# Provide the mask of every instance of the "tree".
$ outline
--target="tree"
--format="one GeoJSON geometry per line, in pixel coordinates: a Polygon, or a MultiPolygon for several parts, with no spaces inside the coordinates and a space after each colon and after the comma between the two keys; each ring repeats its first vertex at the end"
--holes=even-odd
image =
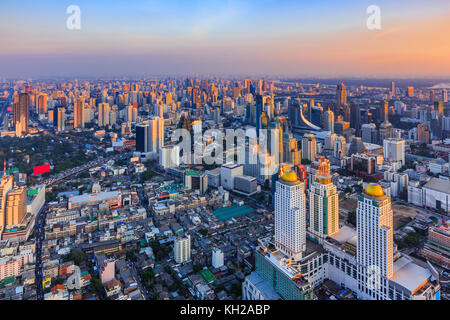
{"type": "Polygon", "coordinates": [[[198,262],[196,262],[193,267],[193,269],[194,273],[198,273],[199,272],[203,269],[201,264],[198,262]]]}
{"type": "Polygon", "coordinates": [[[357,224],[356,219],[356,212],[354,211],[352,211],[348,213],[347,220],[349,223],[356,227],[357,224]]]}
{"type": "Polygon", "coordinates": [[[70,254],[70,260],[74,261],[75,264],[78,265],[83,261],[85,261],[86,258],[84,253],[80,250],[76,249],[71,249],[70,254]]]}

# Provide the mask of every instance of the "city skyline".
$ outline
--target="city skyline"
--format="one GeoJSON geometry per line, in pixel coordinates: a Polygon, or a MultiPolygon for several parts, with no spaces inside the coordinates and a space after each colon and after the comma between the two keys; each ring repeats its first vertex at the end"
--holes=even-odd
{"type": "Polygon", "coordinates": [[[390,3],[386,1],[377,1],[381,11],[381,30],[369,30],[366,26],[368,1],[351,1],[339,5],[326,0],[316,4],[287,1],[210,2],[198,1],[186,3],[175,1],[137,1],[126,5],[108,5],[102,1],[91,3],[86,1],[53,3],[42,1],[38,6],[29,0],[0,4],[3,49],[0,53],[0,77],[57,77],[64,76],[93,77],[164,75],[206,75],[261,74],[291,76],[340,77],[450,77],[449,46],[443,35],[450,27],[450,4],[443,1],[435,1],[435,6],[428,6],[418,1],[390,3]],[[81,8],[81,30],[66,29],[67,7],[74,4],[81,8]]]}

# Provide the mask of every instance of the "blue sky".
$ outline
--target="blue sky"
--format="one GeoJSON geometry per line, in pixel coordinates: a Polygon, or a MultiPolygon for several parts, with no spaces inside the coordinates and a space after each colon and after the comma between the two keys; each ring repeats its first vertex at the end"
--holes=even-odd
{"type": "MultiPolygon", "coordinates": [[[[263,65],[270,66],[266,72],[277,72],[276,57],[285,56],[284,61],[280,58],[280,74],[290,70],[287,61],[296,60],[286,55],[287,50],[309,50],[310,59],[330,50],[327,44],[340,36],[347,45],[338,49],[342,52],[352,45],[351,35],[365,33],[366,7],[374,3],[381,8],[383,32],[387,33],[402,29],[404,34],[408,32],[412,35],[417,24],[431,22],[449,17],[450,1],[443,0],[425,1],[410,0],[382,1],[351,0],[347,1],[234,0],[224,1],[210,0],[178,1],[174,0],[110,1],[103,0],[77,1],[16,0],[0,2],[0,40],[5,44],[0,51],[0,77],[3,69],[5,74],[25,74],[32,63],[40,63],[43,70],[33,67],[33,74],[50,74],[54,71],[60,73],[63,67],[69,75],[86,66],[91,61],[98,59],[89,69],[100,74],[112,73],[111,66],[116,65],[123,72],[130,56],[139,59],[131,70],[145,70],[136,64],[158,66],[157,72],[177,73],[174,64],[183,72],[193,72],[193,68],[184,68],[179,62],[198,64],[198,73],[221,72],[221,68],[213,67],[225,60],[229,66],[234,67],[233,73],[259,71],[263,65]],[[81,8],[82,30],[69,32],[66,27],[66,7],[74,4],[81,8]],[[210,55],[204,65],[213,66],[202,70],[198,56],[205,57],[206,53],[210,55]],[[259,63],[251,67],[247,64],[255,56],[259,63]],[[99,58],[106,55],[112,64],[104,63],[99,58]],[[56,70],[51,62],[61,61],[56,70]],[[20,61],[29,65],[21,69],[20,61]],[[267,50],[267,56],[261,56],[267,50]],[[71,66],[69,60],[76,64],[71,66]]],[[[296,57],[307,67],[309,57],[296,57]]],[[[144,72],[152,73],[153,66],[144,72]]],[[[293,69],[301,71],[303,65],[293,69]]],[[[333,61],[331,52],[328,61],[333,61]]],[[[447,34],[449,30],[441,30],[447,34]]]]}

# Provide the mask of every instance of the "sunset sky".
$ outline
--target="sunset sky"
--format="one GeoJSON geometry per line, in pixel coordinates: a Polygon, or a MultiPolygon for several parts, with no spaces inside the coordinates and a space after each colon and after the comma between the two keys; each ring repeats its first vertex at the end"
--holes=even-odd
{"type": "Polygon", "coordinates": [[[331,77],[357,76],[368,77],[450,77],[450,0],[343,1],[223,0],[186,1],[180,0],[76,1],[17,0],[0,2],[0,76],[7,77],[97,76],[191,75],[226,74],[310,76],[331,77]],[[81,7],[81,31],[71,31],[66,28],[66,8],[73,4],[81,7]],[[366,27],[366,8],[373,3],[381,8],[381,30],[370,31],[366,27]]]}

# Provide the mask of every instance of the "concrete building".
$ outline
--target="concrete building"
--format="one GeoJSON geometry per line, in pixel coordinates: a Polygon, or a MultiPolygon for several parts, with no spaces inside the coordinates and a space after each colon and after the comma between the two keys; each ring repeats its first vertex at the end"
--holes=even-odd
{"type": "Polygon", "coordinates": [[[243,166],[238,164],[226,164],[221,166],[220,171],[221,185],[224,189],[228,190],[232,190],[234,187],[234,178],[237,176],[242,176],[244,175],[243,170],[243,166]]]}
{"type": "Polygon", "coordinates": [[[215,268],[219,268],[223,266],[224,266],[224,254],[222,250],[218,248],[213,248],[212,253],[212,266],[215,268]]]}
{"type": "Polygon", "coordinates": [[[392,138],[390,139],[385,139],[383,143],[384,151],[384,158],[390,161],[395,162],[401,162],[402,165],[406,164],[405,163],[405,141],[401,139],[396,139],[392,138]]]}
{"type": "Polygon", "coordinates": [[[299,181],[295,172],[291,171],[282,174],[279,181],[276,182],[275,201],[275,247],[289,257],[296,261],[301,259],[306,249],[306,219],[305,188],[303,183],[299,181]]]}
{"type": "Polygon", "coordinates": [[[236,176],[234,179],[234,186],[233,191],[244,195],[249,196],[256,194],[259,190],[257,180],[256,178],[244,175],[240,176],[236,176]]]}
{"type": "Polygon", "coordinates": [[[188,236],[176,238],[174,244],[174,258],[177,263],[183,263],[189,261],[191,258],[191,239],[190,235],[186,235],[188,236]]]}

